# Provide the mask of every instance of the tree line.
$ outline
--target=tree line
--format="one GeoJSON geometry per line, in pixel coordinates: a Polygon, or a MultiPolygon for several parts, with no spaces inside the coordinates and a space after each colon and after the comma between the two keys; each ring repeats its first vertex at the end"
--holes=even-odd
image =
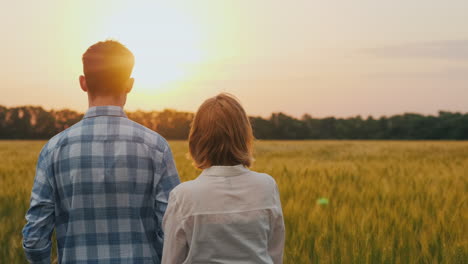
{"type": "MultiPolygon", "coordinates": [[[[273,113],[269,118],[255,117],[250,117],[255,136],[258,139],[399,139],[407,140],[418,139],[437,140],[441,139],[454,140],[468,140],[468,114],[441,111],[436,115],[425,115],[409,113],[377,118],[370,116],[366,118],[359,116],[348,118],[337,118],[333,117],[321,118],[315,118],[307,114],[300,118],[296,118],[283,113],[273,113]]],[[[42,107],[28,106],[14,107],[8,108],[0,105],[0,139],[48,139],[71,126],[83,118],[83,114],[69,109],[45,111],[42,107]]],[[[187,139],[192,119],[195,114],[167,109],[163,111],[144,111],[126,112],[129,118],[157,132],[168,139],[187,139]]]]}

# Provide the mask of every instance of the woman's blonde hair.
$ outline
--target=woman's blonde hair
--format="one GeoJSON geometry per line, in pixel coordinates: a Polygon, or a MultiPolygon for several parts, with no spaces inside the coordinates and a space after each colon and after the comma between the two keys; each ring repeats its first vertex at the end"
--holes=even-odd
{"type": "Polygon", "coordinates": [[[237,99],[232,95],[226,93],[222,93],[214,97],[207,99],[199,108],[192,123],[189,138],[189,153],[196,167],[202,169],[217,165],[229,166],[241,164],[248,167],[252,164],[252,146],[254,138],[251,125],[245,111],[237,99]]]}

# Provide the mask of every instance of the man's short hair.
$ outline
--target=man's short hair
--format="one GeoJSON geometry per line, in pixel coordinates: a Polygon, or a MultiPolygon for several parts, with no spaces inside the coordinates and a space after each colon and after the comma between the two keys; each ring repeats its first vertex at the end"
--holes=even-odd
{"type": "Polygon", "coordinates": [[[88,91],[91,95],[118,95],[124,92],[124,85],[131,75],[134,64],[134,56],[131,51],[118,41],[110,40],[105,41],[99,42],[89,47],[82,57],[83,65],[83,70],[87,85],[88,91]]]}
{"type": "Polygon", "coordinates": [[[252,159],[252,146],[254,138],[252,128],[249,120],[244,109],[235,97],[226,93],[222,93],[214,97],[207,99],[199,108],[193,120],[189,136],[189,151],[196,167],[202,169],[217,165],[225,166],[229,166],[241,164],[247,167],[251,165],[252,159]]]}

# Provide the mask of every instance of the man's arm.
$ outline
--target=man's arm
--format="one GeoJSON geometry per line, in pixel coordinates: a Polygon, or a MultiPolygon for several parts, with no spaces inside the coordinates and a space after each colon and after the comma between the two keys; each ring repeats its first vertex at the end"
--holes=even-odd
{"type": "Polygon", "coordinates": [[[51,238],[55,223],[55,207],[53,186],[50,183],[52,171],[50,164],[50,158],[46,153],[46,147],[44,147],[39,156],[30,202],[30,207],[26,215],[27,222],[23,230],[23,246],[27,260],[31,263],[50,263],[51,243],[51,238]]]}
{"type": "Polygon", "coordinates": [[[162,223],[163,217],[166,211],[169,197],[169,194],[180,182],[179,176],[175,164],[170,147],[167,145],[163,155],[161,167],[162,168],[159,182],[157,183],[156,190],[155,211],[156,217],[158,221],[157,226],[159,231],[157,235],[158,240],[157,251],[160,260],[162,256],[162,247],[164,238],[164,234],[162,228],[162,223]]]}

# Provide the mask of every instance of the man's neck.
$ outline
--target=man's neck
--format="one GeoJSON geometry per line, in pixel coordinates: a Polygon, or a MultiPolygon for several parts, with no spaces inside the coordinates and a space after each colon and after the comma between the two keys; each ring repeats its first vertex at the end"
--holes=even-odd
{"type": "Polygon", "coordinates": [[[105,97],[96,97],[92,98],[87,98],[89,99],[88,102],[89,108],[99,106],[116,106],[121,107],[123,108],[125,104],[125,98],[105,97]]]}
{"type": "Polygon", "coordinates": [[[123,105],[119,104],[106,103],[100,104],[95,104],[89,103],[89,107],[88,105],[89,108],[93,107],[104,106],[117,106],[123,108],[123,105]]]}

